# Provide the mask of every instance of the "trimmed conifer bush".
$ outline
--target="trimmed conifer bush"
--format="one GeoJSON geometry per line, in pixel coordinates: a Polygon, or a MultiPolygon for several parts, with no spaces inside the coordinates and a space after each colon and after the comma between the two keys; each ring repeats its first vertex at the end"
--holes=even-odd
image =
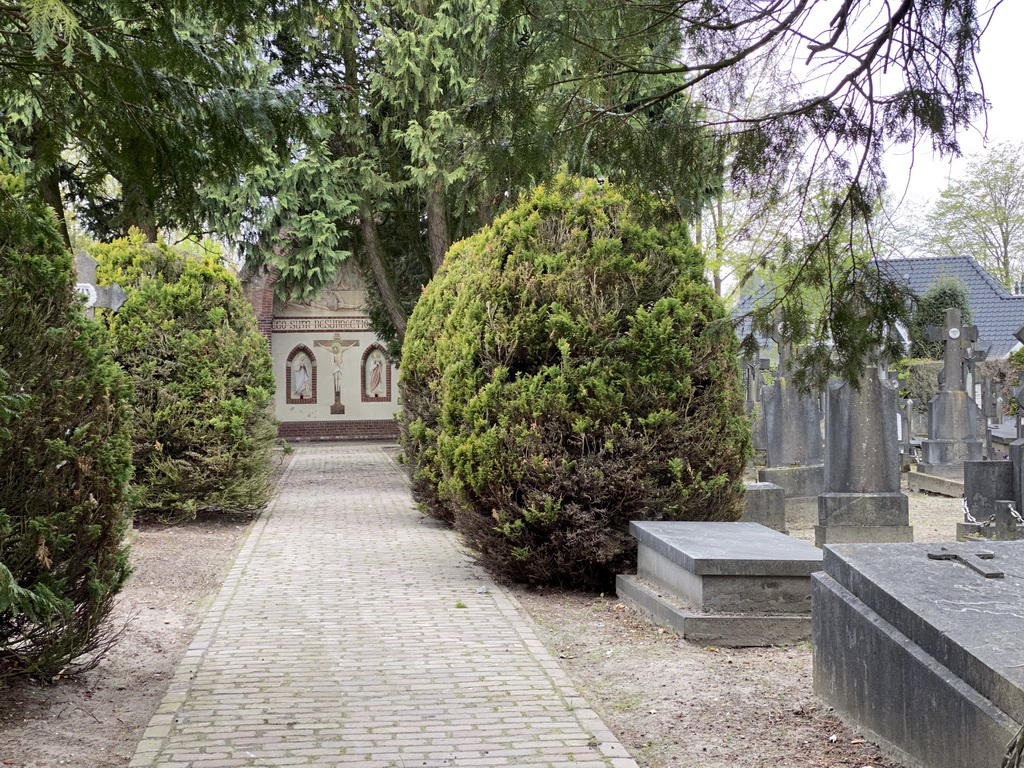
{"type": "Polygon", "coordinates": [[[100,326],[85,317],[75,298],[72,261],[56,232],[54,216],[47,206],[26,198],[20,180],[0,171],[0,679],[23,673],[51,677],[93,665],[111,637],[103,622],[129,571],[123,536],[126,523],[124,494],[131,472],[128,432],[130,388],[104,345],[100,326]]]}
{"type": "Polygon", "coordinates": [[[265,338],[258,333],[254,312],[243,295],[239,281],[212,255],[188,256],[165,244],[148,245],[137,231],[127,238],[93,248],[102,282],[121,284],[129,298],[117,313],[107,316],[115,357],[132,380],[136,391],[133,434],[137,509],[174,522],[192,519],[198,511],[238,512],[262,507],[268,498],[269,457],[277,429],[271,411],[274,383],[271,358],[265,338]]]}
{"type": "Polygon", "coordinates": [[[432,515],[455,524],[494,574],[517,581],[604,588],[635,564],[635,546],[627,531],[630,520],[736,520],[741,512],[741,471],[749,451],[749,427],[744,415],[736,359],[737,341],[721,302],[705,281],[701,256],[688,242],[683,227],[652,200],[592,181],[562,177],[537,191],[482,232],[453,246],[439,275],[427,286],[410,319],[402,357],[403,445],[413,469],[415,494],[432,515]]]}
{"type": "Polygon", "coordinates": [[[961,309],[961,324],[970,325],[972,316],[966,288],[962,280],[955,277],[944,276],[939,278],[919,298],[913,308],[908,329],[910,342],[909,357],[939,360],[943,358],[943,341],[929,341],[928,327],[943,327],[945,320],[945,311],[949,308],[961,309]]]}

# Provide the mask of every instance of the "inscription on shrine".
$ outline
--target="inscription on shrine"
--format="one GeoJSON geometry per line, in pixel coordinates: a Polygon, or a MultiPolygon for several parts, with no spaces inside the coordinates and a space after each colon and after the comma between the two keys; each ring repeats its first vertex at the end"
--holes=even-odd
{"type": "Polygon", "coordinates": [[[337,318],[326,317],[322,318],[278,318],[273,321],[272,330],[276,332],[287,331],[370,331],[370,325],[369,318],[364,317],[346,318],[337,318]]]}

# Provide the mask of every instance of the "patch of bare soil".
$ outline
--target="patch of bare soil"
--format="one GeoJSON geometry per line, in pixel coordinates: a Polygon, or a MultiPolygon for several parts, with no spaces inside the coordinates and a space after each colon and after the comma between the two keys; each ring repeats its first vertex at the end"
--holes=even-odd
{"type": "MultiPolygon", "coordinates": [[[[587,699],[643,768],[732,768],[736,766],[804,768],[902,768],[883,758],[875,747],[841,724],[812,694],[810,648],[716,649],[694,646],[650,624],[609,596],[518,589],[513,592],[537,623],[539,633],[587,699]]],[[[21,768],[125,768],[230,565],[250,521],[210,516],[173,529],[154,523],[140,523],[131,551],[136,570],[121,597],[114,622],[128,622],[124,636],[94,671],[46,685],[20,680],[0,690],[0,765],[21,768]]],[[[949,539],[959,515],[959,500],[911,495],[916,540],[949,539]]]]}
{"type": "MultiPolygon", "coordinates": [[[[131,555],[134,572],[122,592],[110,621],[113,627],[124,629],[119,639],[94,670],[50,684],[21,678],[0,689],[0,765],[21,768],[120,768],[127,766],[176,669],[227,573],[254,515],[201,515],[193,522],[171,527],[152,520],[136,520],[131,555]]],[[[277,454],[274,482],[288,459],[277,454]]]]}
{"type": "MultiPolygon", "coordinates": [[[[655,626],[611,596],[576,594],[518,588],[513,593],[536,622],[542,640],[558,658],[580,691],[642,768],[900,768],[902,764],[886,758],[876,746],[838,720],[813,694],[811,644],[779,648],[722,649],[697,646],[655,626]]],[[[952,540],[960,514],[960,500],[908,492],[916,541],[952,540]]],[[[791,531],[796,537],[813,540],[813,529],[791,531]]]]}

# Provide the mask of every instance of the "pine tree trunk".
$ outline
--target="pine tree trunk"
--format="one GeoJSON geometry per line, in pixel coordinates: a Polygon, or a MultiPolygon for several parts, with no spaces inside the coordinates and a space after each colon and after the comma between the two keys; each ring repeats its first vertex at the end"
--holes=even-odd
{"type": "Polygon", "coordinates": [[[360,228],[363,244],[363,251],[378,291],[389,318],[400,340],[404,340],[406,329],[407,319],[398,297],[391,274],[387,267],[375,221],[369,204],[365,204],[360,219],[360,228]]]}
{"type": "Polygon", "coordinates": [[[131,181],[124,184],[123,191],[122,214],[121,214],[123,225],[127,228],[134,227],[141,231],[148,243],[157,243],[158,228],[152,205],[140,183],[131,181]]]}
{"type": "Polygon", "coordinates": [[[72,246],[67,226],[62,198],[59,183],[59,175],[56,170],[52,170],[40,179],[40,193],[43,200],[55,213],[57,220],[58,230],[66,247],[70,250],[72,246]]]}
{"type": "Polygon", "coordinates": [[[432,270],[435,274],[440,268],[450,245],[444,190],[441,181],[436,181],[429,187],[427,194],[427,231],[432,270]]]}

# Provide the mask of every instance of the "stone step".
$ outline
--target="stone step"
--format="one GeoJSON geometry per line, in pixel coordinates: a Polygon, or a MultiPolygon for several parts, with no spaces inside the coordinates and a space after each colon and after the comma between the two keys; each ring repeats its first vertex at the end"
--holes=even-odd
{"type": "Polygon", "coordinates": [[[907,473],[909,491],[927,492],[954,498],[962,498],[964,491],[964,485],[962,481],[928,474],[918,471],[912,471],[907,473]]]}
{"type": "Polygon", "coordinates": [[[799,615],[711,614],[700,613],[676,600],[667,591],[649,583],[637,576],[619,574],[616,581],[616,591],[621,600],[649,617],[658,625],[668,627],[688,641],[703,645],[727,647],[756,647],[792,645],[811,640],[811,619],[809,614],[799,615]]]}

